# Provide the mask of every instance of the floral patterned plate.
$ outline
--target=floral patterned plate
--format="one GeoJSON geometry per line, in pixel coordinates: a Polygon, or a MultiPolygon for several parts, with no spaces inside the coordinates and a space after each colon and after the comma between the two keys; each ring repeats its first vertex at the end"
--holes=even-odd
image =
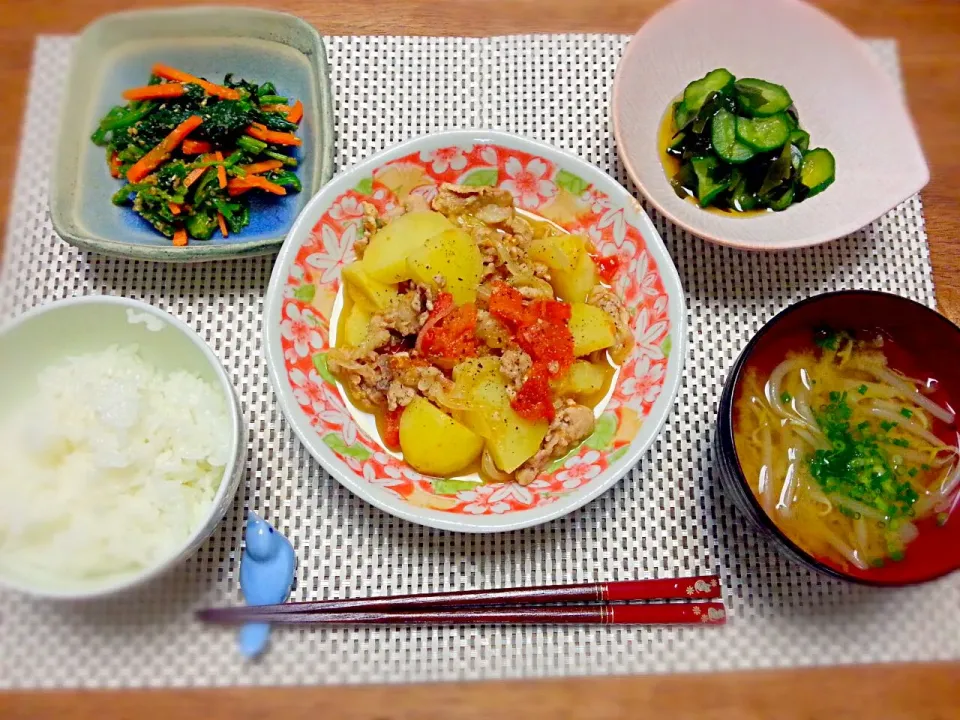
{"type": "Polygon", "coordinates": [[[584,161],[545,145],[498,131],[447,131],[407,141],[339,174],[310,201],[289,232],[274,269],[265,305],[265,350],[271,381],[286,417],[310,453],[341,483],[376,507],[402,518],[436,528],[475,532],[507,531],[542,523],[569,513],[606,491],[633,466],[651,445],[673,403],[678,388],[685,352],[685,305],[678,274],[653,224],[633,197],[615,181],[584,161]],[[620,370],[607,405],[598,409],[597,430],[569,455],[553,462],[535,482],[524,487],[514,483],[480,485],[460,479],[441,479],[422,476],[380,445],[368,419],[352,412],[325,361],[340,306],[341,269],[355,258],[353,246],[361,231],[361,202],[370,202],[384,212],[414,193],[430,199],[444,182],[478,186],[493,185],[509,190],[520,208],[543,216],[570,231],[587,235],[602,255],[618,255],[622,263],[612,285],[631,311],[636,347],[620,370]]]}

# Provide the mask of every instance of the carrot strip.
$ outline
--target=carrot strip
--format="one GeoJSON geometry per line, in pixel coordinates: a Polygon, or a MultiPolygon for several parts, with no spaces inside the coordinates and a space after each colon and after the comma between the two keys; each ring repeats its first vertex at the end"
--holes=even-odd
{"type": "Polygon", "coordinates": [[[135,163],[127,172],[127,179],[131,182],[138,182],[160,166],[188,135],[202,123],[202,118],[198,115],[193,115],[183,121],[157,145],[135,163]]]}
{"type": "Polygon", "coordinates": [[[235,197],[250,191],[253,188],[249,186],[242,186],[244,187],[236,186],[231,187],[228,183],[227,194],[231,197],[235,197]]]}
{"type": "MultiPolygon", "coordinates": [[[[202,176],[211,166],[206,166],[193,169],[186,177],[184,181],[184,187],[188,188],[202,176]]],[[[210,156],[203,156],[199,159],[206,161],[210,159],[210,156]]]]}
{"type": "Polygon", "coordinates": [[[259,174],[282,168],[284,164],[280,161],[276,160],[268,160],[241,166],[240,167],[245,173],[252,174],[259,174]]]}
{"type": "Polygon", "coordinates": [[[228,237],[228,232],[225,220],[222,214],[218,212],[217,216],[219,228],[223,237],[225,238],[228,237]]]}
{"type": "Polygon", "coordinates": [[[121,163],[119,159],[118,155],[115,151],[111,156],[109,162],[109,167],[111,176],[115,178],[120,178],[121,176],[120,167],[121,169],[121,163]]]}
{"type": "MultiPolygon", "coordinates": [[[[216,166],[217,170],[218,182],[220,188],[226,188],[227,184],[227,178],[226,171],[223,165],[221,164],[216,166]]],[[[222,152],[218,151],[214,155],[216,162],[222,163],[223,159],[222,152]]]]}
{"type": "Polygon", "coordinates": [[[241,178],[232,178],[228,185],[228,192],[231,190],[246,190],[254,188],[258,188],[277,195],[286,195],[286,189],[282,186],[267,180],[261,176],[252,174],[241,178]]]}
{"type": "Polygon", "coordinates": [[[213,149],[209,142],[198,140],[186,139],[183,143],[181,149],[184,154],[190,155],[201,154],[209,152],[213,149]]]}
{"type": "Polygon", "coordinates": [[[236,100],[240,98],[240,94],[237,90],[229,88],[209,82],[190,74],[160,63],[153,65],[152,72],[153,74],[167,80],[183,83],[197,84],[202,87],[207,94],[219,97],[223,99],[236,100]]]}
{"type": "Polygon", "coordinates": [[[173,215],[178,215],[181,213],[181,209],[179,205],[175,203],[171,202],[168,205],[170,210],[173,215]]]}
{"type": "Polygon", "coordinates": [[[179,229],[175,231],[173,236],[172,243],[174,246],[181,247],[188,245],[188,237],[186,231],[183,229],[179,229]]]}
{"type": "Polygon", "coordinates": [[[287,121],[295,123],[299,123],[303,116],[303,106],[300,100],[298,99],[287,114],[287,121]]]}
{"type": "Polygon", "coordinates": [[[180,97],[185,94],[185,90],[182,84],[178,83],[166,83],[140,87],[128,89],[121,94],[123,98],[130,101],[134,101],[156,99],[166,99],[180,97]]]}
{"type": "Polygon", "coordinates": [[[267,112],[282,113],[286,116],[291,110],[290,106],[282,104],[277,104],[275,105],[267,105],[261,106],[260,110],[267,112]]]}
{"type": "Polygon", "coordinates": [[[270,143],[280,145],[302,145],[302,140],[291,133],[271,131],[261,124],[253,124],[246,129],[246,134],[259,140],[270,143]]]}
{"type": "Polygon", "coordinates": [[[255,187],[259,188],[276,195],[286,195],[286,189],[280,185],[267,180],[266,179],[256,175],[252,175],[247,178],[249,183],[255,187]]]}

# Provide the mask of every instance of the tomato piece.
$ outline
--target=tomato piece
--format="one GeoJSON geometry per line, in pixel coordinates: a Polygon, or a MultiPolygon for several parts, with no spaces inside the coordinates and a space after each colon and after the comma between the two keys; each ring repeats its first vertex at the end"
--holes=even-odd
{"type": "Polygon", "coordinates": [[[454,300],[452,294],[445,292],[443,292],[438,295],[434,301],[434,306],[429,316],[428,321],[444,314],[454,305],[454,300]]]}
{"type": "Polygon", "coordinates": [[[405,407],[399,406],[395,410],[386,412],[384,416],[384,426],[382,434],[382,438],[386,447],[391,450],[396,451],[400,451],[400,420],[405,407]]]}
{"type": "Polygon", "coordinates": [[[420,345],[420,349],[424,356],[439,360],[455,361],[477,355],[478,341],[475,334],[477,319],[477,309],[475,304],[469,303],[449,311],[427,332],[420,345]]]}
{"type": "Polygon", "coordinates": [[[549,372],[545,364],[535,364],[528,374],[526,379],[511,402],[513,409],[522,417],[531,421],[544,420],[553,421],[555,414],[549,382],[549,372]]]}
{"type": "Polygon", "coordinates": [[[563,375],[574,362],[574,341],[568,325],[571,315],[571,305],[552,299],[526,301],[518,290],[500,282],[494,290],[487,307],[491,314],[506,325],[512,331],[515,342],[533,359],[534,366],[518,392],[512,404],[515,410],[525,418],[533,420],[543,418],[552,420],[554,411],[549,380],[563,375]]]}
{"type": "Polygon", "coordinates": [[[614,255],[600,257],[594,256],[592,258],[597,268],[599,276],[605,283],[610,284],[621,268],[622,262],[619,256],[614,255]]]}
{"type": "Polygon", "coordinates": [[[520,329],[515,336],[518,345],[532,358],[535,363],[543,364],[551,377],[558,377],[565,373],[574,361],[574,339],[568,327],[563,324],[551,323],[542,319],[537,322],[520,329]]]}
{"type": "Polygon", "coordinates": [[[488,305],[489,312],[509,328],[515,331],[520,327],[530,323],[533,319],[522,295],[515,289],[503,283],[499,283],[490,298],[488,305]]]}
{"type": "Polygon", "coordinates": [[[538,319],[543,319],[551,323],[558,324],[565,324],[569,322],[571,315],[571,306],[567,303],[554,300],[538,300],[531,303],[530,310],[530,314],[538,319]]]}

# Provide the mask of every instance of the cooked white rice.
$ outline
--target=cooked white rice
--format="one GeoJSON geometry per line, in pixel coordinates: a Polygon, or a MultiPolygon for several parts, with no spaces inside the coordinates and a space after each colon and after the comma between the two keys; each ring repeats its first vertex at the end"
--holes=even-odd
{"type": "Polygon", "coordinates": [[[162,373],[142,359],[136,346],[114,346],[103,352],[74,357],[40,372],[36,394],[0,421],[0,569],[18,576],[88,580],[132,572],[155,564],[184,542],[206,518],[231,452],[229,413],[221,392],[213,385],[187,372],[162,373]]]}

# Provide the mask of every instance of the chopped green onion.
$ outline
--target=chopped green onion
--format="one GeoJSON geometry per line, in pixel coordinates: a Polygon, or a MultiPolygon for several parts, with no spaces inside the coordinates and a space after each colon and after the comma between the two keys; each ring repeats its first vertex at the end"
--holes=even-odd
{"type": "Polygon", "coordinates": [[[835,330],[828,327],[824,327],[816,330],[814,336],[814,343],[821,348],[827,350],[835,351],[838,346],[838,336],[835,330]]]}
{"type": "Polygon", "coordinates": [[[792,402],[792,395],[788,392],[784,391],[781,395],[780,399],[782,403],[786,404],[792,402]]]}
{"type": "Polygon", "coordinates": [[[866,384],[862,384],[858,387],[857,391],[860,395],[864,395],[868,391],[868,387],[866,384]]]}
{"type": "Polygon", "coordinates": [[[903,408],[900,410],[900,414],[906,418],[910,418],[913,416],[913,412],[907,408],[903,408]]]}

